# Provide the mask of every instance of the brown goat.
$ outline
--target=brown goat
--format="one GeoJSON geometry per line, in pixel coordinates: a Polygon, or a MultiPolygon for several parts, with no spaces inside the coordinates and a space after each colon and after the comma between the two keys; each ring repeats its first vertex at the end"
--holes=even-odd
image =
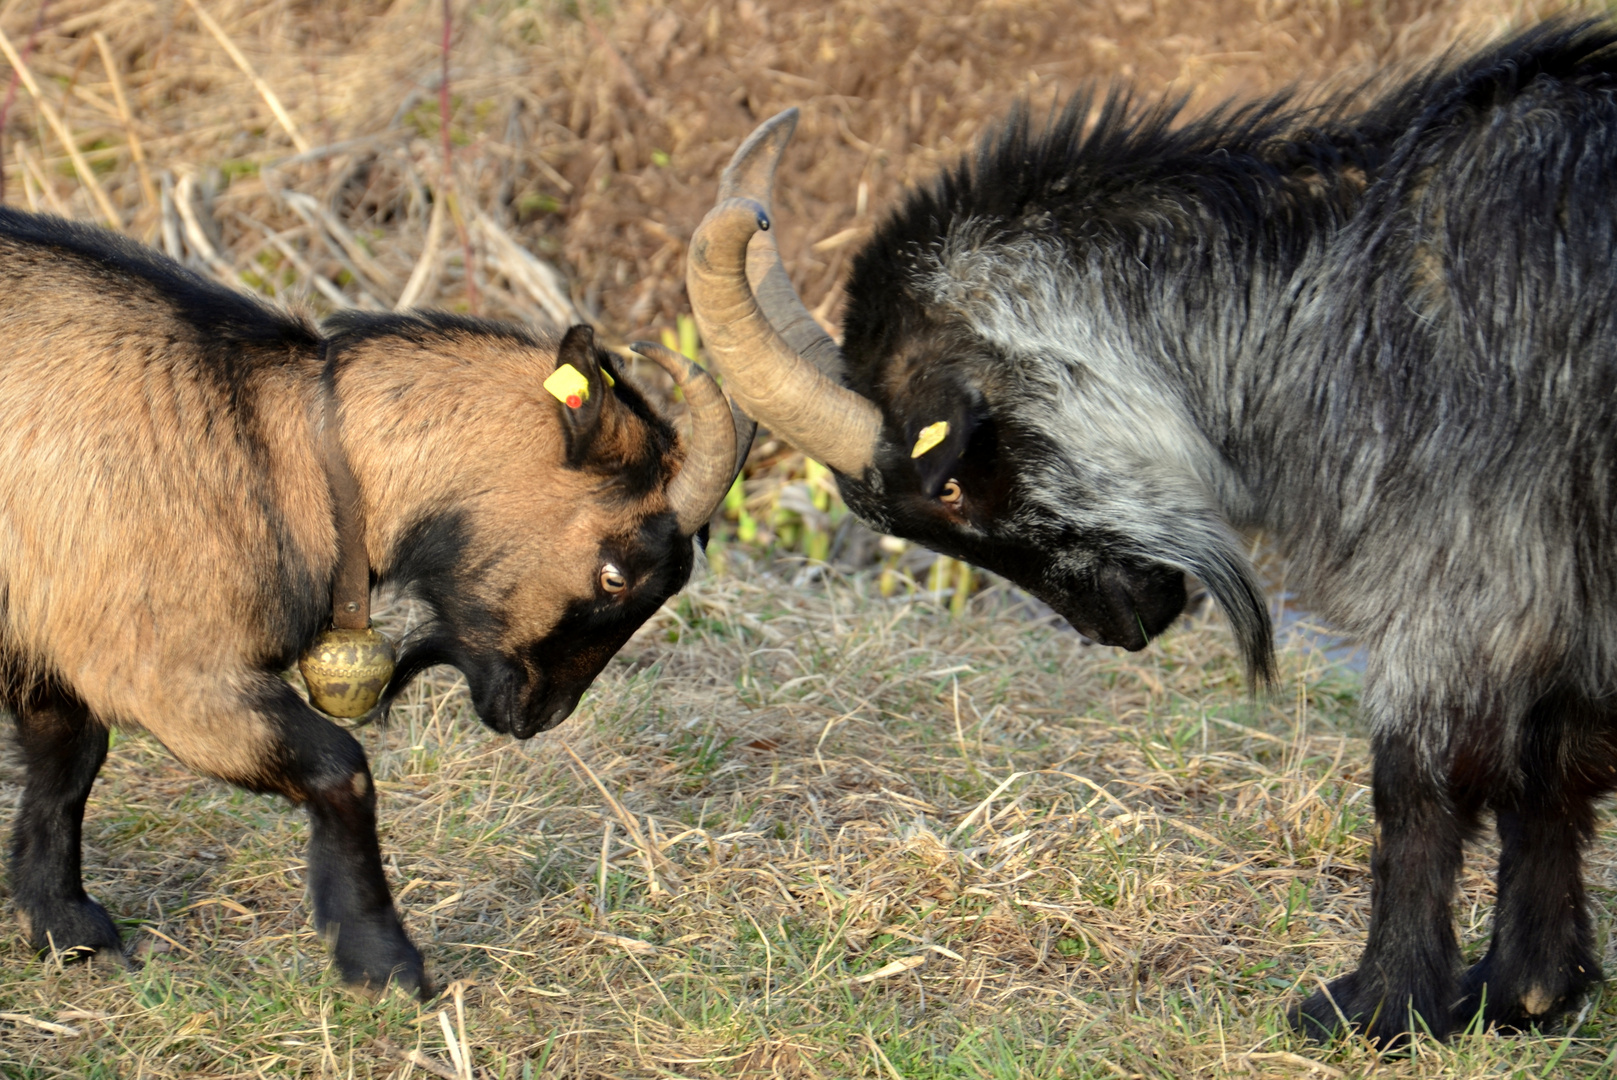
{"type": "Polygon", "coordinates": [[[80,885],[81,816],[113,724],[146,728],[190,768],[255,791],[282,793],[310,812],[309,885],[315,917],[347,982],[429,992],[420,955],[402,930],[381,869],[370,771],[358,741],[310,707],[280,676],[330,621],[340,513],[323,448],[329,414],[359,493],[370,578],[419,595],[435,618],[406,644],[382,706],[416,673],[434,663],[456,664],[467,676],[478,715],[492,728],[524,739],[561,721],[616,650],[689,576],[694,535],[728,487],[737,454],[729,410],[710,378],[678,357],[645,348],[685,387],[694,425],[689,449],[621,376],[584,326],[556,342],[516,328],[446,315],[341,315],[320,332],[308,320],[204,280],[150,250],[103,231],[0,208],[0,701],[15,712],[27,780],[12,844],[11,887],[25,933],[37,949],[122,952],[116,928],[80,885]],[[587,385],[569,406],[540,385],[566,363],[587,385]]]}

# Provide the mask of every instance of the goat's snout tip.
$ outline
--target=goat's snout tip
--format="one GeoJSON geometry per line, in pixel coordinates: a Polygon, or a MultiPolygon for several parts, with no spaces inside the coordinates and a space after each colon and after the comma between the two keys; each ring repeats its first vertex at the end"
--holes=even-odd
{"type": "Polygon", "coordinates": [[[547,731],[557,726],[569,717],[576,708],[580,694],[532,711],[528,715],[515,718],[510,727],[510,734],[519,741],[526,741],[539,733],[547,731]]]}
{"type": "Polygon", "coordinates": [[[1113,643],[1118,647],[1130,652],[1138,652],[1146,648],[1149,643],[1149,637],[1141,630],[1137,628],[1130,632],[1125,633],[1124,639],[1113,643]]]}

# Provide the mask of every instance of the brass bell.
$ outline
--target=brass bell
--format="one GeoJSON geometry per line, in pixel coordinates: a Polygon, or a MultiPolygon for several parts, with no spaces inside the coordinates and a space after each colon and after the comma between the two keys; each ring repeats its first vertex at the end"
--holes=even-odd
{"type": "Polygon", "coordinates": [[[369,627],[362,629],[326,629],[300,658],[299,666],[307,686],[311,703],[329,716],[346,719],[362,716],[375,706],[392,675],[395,664],[395,651],[388,637],[369,627]]]}

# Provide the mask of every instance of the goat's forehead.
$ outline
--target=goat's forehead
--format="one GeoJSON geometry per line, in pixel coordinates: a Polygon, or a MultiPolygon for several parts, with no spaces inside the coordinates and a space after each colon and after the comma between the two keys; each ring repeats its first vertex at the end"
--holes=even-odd
{"type": "Polygon", "coordinates": [[[663,576],[687,557],[682,550],[690,541],[680,535],[675,514],[660,490],[638,498],[579,487],[557,496],[568,506],[546,513],[536,506],[525,509],[512,500],[500,500],[487,516],[474,517],[474,539],[465,557],[480,568],[479,589],[491,597],[526,595],[525,604],[547,593],[572,596],[593,592],[601,565],[610,563],[629,574],[648,579],[663,576]]]}
{"type": "Polygon", "coordinates": [[[663,486],[640,492],[627,489],[620,474],[605,474],[577,478],[578,482],[560,495],[565,504],[557,513],[525,520],[521,525],[541,549],[554,549],[556,556],[584,566],[603,558],[650,563],[664,557],[676,532],[667,525],[675,519],[663,486]]]}
{"type": "Polygon", "coordinates": [[[612,423],[605,425],[592,446],[585,472],[593,479],[601,500],[625,511],[637,509],[642,515],[666,506],[666,488],[683,464],[686,448],[669,425],[659,419],[642,416],[626,408],[618,408],[612,423]]]}

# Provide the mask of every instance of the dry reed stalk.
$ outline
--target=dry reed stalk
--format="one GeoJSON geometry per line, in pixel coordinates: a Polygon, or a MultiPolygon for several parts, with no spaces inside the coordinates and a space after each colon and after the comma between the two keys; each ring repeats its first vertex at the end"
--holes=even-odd
{"type": "MultiPolygon", "coordinates": [[[[34,50],[49,4],[49,0],[41,0],[41,4],[36,12],[34,21],[21,53],[22,58],[26,60],[34,50]]],[[[14,68],[8,81],[4,100],[0,104],[0,131],[4,130],[16,97],[16,92],[20,79],[18,71],[14,68]]],[[[4,169],[0,169],[0,201],[3,201],[5,193],[4,169]]],[[[31,196],[30,205],[34,205],[31,196]]]]}
{"type": "Polygon", "coordinates": [[[148,207],[156,211],[160,204],[160,198],[151,176],[142,144],[136,130],[119,67],[103,33],[98,30],[92,35],[113,90],[118,116],[123,126],[142,192],[148,207]]]}
{"type": "Polygon", "coordinates": [[[93,171],[83,157],[62,118],[43,95],[32,73],[8,37],[0,30],[0,49],[33,99],[38,110],[61,142],[82,182],[91,195],[109,227],[117,231],[123,228],[122,220],[93,171]]]}
{"type": "Polygon", "coordinates": [[[379,276],[386,273],[356,241],[344,226],[320,203],[304,193],[284,189],[279,192],[281,200],[303,219],[313,235],[325,241],[327,250],[352,276],[359,301],[357,306],[371,310],[387,310],[390,305],[385,304],[365,286],[367,282],[377,284],[367,268],[379,276]],[[364,268],[358,260],[365,260],[364,268]]]}
{"type": "Polygon", "coordinates": [[[466,1052],[451,1026],[446,1009],[440,1009],[436,1014],[444,1040],[454,1066],[455,1076],[461,1080],[472,1080],[471,1066],[466,1052]]]}
{"type": "Polygon", "coordinates": [[[434,199],[432,210],[426,228],[426,234],[421,252],[407,281],[394,306],[394,311],[402,311],[414,307],[420,298],[436,286],[439,275],[438,256],[444,213],[444,199],[434,199]]]}
{"type": "Polygon", "coordinates": [[[24,193],[24,199],[32,213],[41,213],[37,186],[26,170],[19,170],[19,175],[24,193]]]}
{"type": "Polygon", "coordinates": [[[877,1072],[879,1076],[884,1069],[891,1080],[905,1080],[904,1076],[893,1064],[876,1040],[872,1031],[867,1028],[862,1037],[880,1067],[877,1072]]]}
{"type": "Polygon", "coordinates": [[[353,308],[355,304],[335,284],[314,269],[286,240],[284,234],[276,232],[268,226],[238,211],[236,218],[263,234],[267,242],[291,263],[301,281],[312,286],[339,310],[353,308]]]}
{"type": "Polygon", "coordinates": [[[11,1012],[0,1012],[0,1021],[15,1023],[36,1029],[46,1033],[78,1038],[82,1033],[79,1029],[63,1024],[43,1021],[26,1014],[11,1012]]]}
{"type": "Polygon", "coordinates": [[[385,1037],[377,1037],[372,1044],[386,1055],[397,1058],[411,1066],[417,1067],[444,1080],[461,1080],[460,1074],[453,1068],[447,1066],[415,1049],[406,1049],[397,1045],[385,1037]]]}
{"type": "Polygon", "coordinates": [[[300,153],[308,153],[312,147],[302,135],[274,91],[255,69],[217,22],[194,0],[184,0],[197,17],[202,26],[211,34],[235,64],[249,79],[260,96],[265,102],[300,153]]]}
{"type": "Polygon", "coordinates": [[[564,278],[553,266],[533,255],[512,237],[487,213],[478,210],[474,225],[496,267],[508,280],[517,285],[533,299],[557,328],[564,328],[584,321],[568,294],[564,278]]]}
{"type": "Polygon", "coordinates": [[[442,0],[442,34],[440,58],[441,66],[438,97],[442,158],[442,183],[444,196],[448,201],[463,253],[464,279],[469,309],[474,316],[480,313],[481,304],[476,279],[474,254],[466,218],[461,209],[455,172],[451,133],[450,56],[453,23],[451,0],[442,0]]]}
{"type": "Polygon", "coordinates": [[[922,953],[894,960],[874,971],[855,976],[848,980],[850,984],[866,984],[912,971],[924,965],[927,961],[926,955],[922,953]]]}
{"type": "Polygon", "coordinates": [[[196,184],[194,175],[188,171],[181,173],[174,191],[173,204],[182,224],[184,238],[192,251],[223,284],[240,288],[240,279],[233,266],[220,255],[205,231],[198,213],[196,184]]]}
{"type": "Polygon", "coordinates": [[[631,953],[637,952],[641,953],[652,954],[657,951],[656,946],[648,942],[605,931],[591,930],[585,930],[586,934],[592,939],[621,948],[631,953]]]}
{"type": "Polygon", "coordinates": [[[1242,1061],[1284,1063],[1303,1068],[1312,1073],[1319,1073],[1333,1080],[1349,1075],[1342,1070],[1310,1058],[1291,1052],[1284,1051],[1268,1052],[1251,1051],[1241,1055],[1242,1061]]]}
{"type": "Polygon", "coordinates": [[[159,206],[160,212],[159,229],[164,251],[170,257],[180,262],[185,258],[182,239],[182,226],[175,203],[173,174],[165,169],[160,178],[159,206]]]}
{"type": "Polygon", "coordinates": [[[301,216],[316,233],[322,233],[335,240],[342,254],[346,256],[348,269],[381,290],[392,290],[395,280],[394,275],[371,254],[355,237],[350,229],[322,202],[304,193],[288,189],[280,192],[281,198],[301,216]]]}
{"type": "Polygon", "coordinates": [[[67,216],[65,210],[57,200],[42,170],[25,144],[19,141],[14,148],[19,164],[24,187],[25,198],[29,205],[30,210],[37,213],[41,211],[41,202],[53,213],[59,216],[67,216]]]}

